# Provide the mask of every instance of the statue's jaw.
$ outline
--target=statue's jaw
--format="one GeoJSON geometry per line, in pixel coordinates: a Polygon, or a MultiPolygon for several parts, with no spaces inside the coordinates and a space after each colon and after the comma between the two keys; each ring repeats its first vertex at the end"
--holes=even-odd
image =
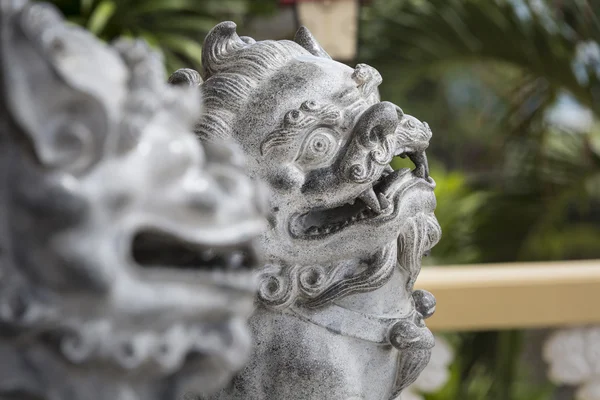
{"type": "Polygon", "coordinates": [[[295,215],[290,219],[289,232],[293,238],[299,240],[335,240],[335,235],[342,235],[352,230],[360,231],[366,227],[373,228],[381,228],[391,223],[400,226],[398,219],[403,208],[402,199],[407,193],[415,188],[423,188],[433,191],[435,184],[431,178],[422,174],[425,169],[418,166],[412,171],[406,168],[396,171],[386,168],[380,178],[374,182],[356,198],[348,199],[342,206],[326,209],[316,209],[300,214],[295,215]]]}

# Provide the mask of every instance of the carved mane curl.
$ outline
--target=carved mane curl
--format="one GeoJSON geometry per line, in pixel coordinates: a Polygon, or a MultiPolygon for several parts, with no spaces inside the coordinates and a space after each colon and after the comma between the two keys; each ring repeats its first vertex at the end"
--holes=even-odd
{"type": "Polygon", "coordinates": [[[205,40],[202,53],[203,67],[201,74],[205,81],[201,86],[203,96],[205,113],[195,128],[195,132],[204,140],[230,137],[234,129],[233,124],[236,116],[243,112],[254,91],[272,76],[284,67],[297,56],[313,54],[296,42],[287,40],[275,41],[271,40],[257,42],[248,37],[239,37],[236,32],[236,24],[230,21],[220,23],[211,30],[205,40]]]}

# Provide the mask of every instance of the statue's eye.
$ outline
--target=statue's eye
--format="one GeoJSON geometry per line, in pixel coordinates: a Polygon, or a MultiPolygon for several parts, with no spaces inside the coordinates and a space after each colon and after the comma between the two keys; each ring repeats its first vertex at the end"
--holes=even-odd
{"type": "Polygon", "coordinates": [[[407,119],[405,123],[405,126],[410,130],[412,130],[416,128],[416,125],[414,121],[410,119],[407,119]]]}
{"type": "Polygon", "coordinates": [[[339,146],[339,142],[334,132],[326,128],[319,128],[312,132],[311,132],[304,142],[297,160],[302,165],[313,167],[318,167],[322,166],[331,160],[337,152],[339,146]]]}
{"type": "Polygon", "coordinates": [[[284,120],[285,124],[289,126],[290,125],[295,125],[299,123],[303,116],[302,112],[298,110],[292,110],[285,114],[284,120]]]}

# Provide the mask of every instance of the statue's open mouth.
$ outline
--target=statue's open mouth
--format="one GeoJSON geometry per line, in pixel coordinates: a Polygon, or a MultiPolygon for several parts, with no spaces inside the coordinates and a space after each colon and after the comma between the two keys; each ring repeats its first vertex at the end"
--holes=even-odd
{"type": "Polygon", "coordinates": [[[254,293],[256,289],[253,269],[260,263],[252,241],[243,241],[236,244],[224,246],[211,246],[188,242],[176,236],[154,231],[143,231],[135,235],[132,246],[132,256],[137,265],[146,268],[156,268],[167,269],[172,271],[181,270],[198,275],[205,275],[206,280],[217,285],[254,293]]]}
{"type": "Polygon", "coordinates": [[[376,222],[383,222],[394,217],[396,213],[396,203],[403,192],[414,185],[423,184],[433,189],[435,185],[434,181],[429,177],[427,159],[424,152],[403,154],[399,156],[408,156],[416,166],[413,170],[406,168],[395,171],[389,166],[385,168],[379,179],[357,197],[352,199],[340,206],[327,209],[315,209],[305,213],[292,216],[290,223],[290,231],[293,237],[301,239],[319,239],[341,231],[356,224],[376,222]]]}
{"type": "MultiPolygon", "coordinates": [[[[238,235],[244,227],[236,226],[237,239],[222,240],[220,245],[198,239],[198,229],[172,231],[167,228],[141,229],[133,238],[129,247],[131,274],[124,274],[113,290],[113,301],[117,308],[111,320],[88,315],[85,324],[75,319],[62,328],[58,344],[68,360],[79,363],[94,359],[101,359],[116,363],[126,370],[165,374],[175,373],[185,366],[188,371],[194,370],[209,380],[202,385],[210,387],[211,379],[217,382],[241,367],[240,363],[245,359],[239,355],[248,352],[250,339],[245,320],[251,313],[257,288],[256,269],[260,262],[252,240],[257,235],[259,224],[251,224],[257,228],[247,235],[238,235]],[[140,321],[144,321],[144,329],[140,329],[140,321]]],[[[215,236],[220,237],[215,229],[215,236]]]]}
{"type": "MultiPolygon", "coordinates": [[[[167,229],[142,229],[134,236],[129,249],[133,263],[127,264],[132,269],[130,274],[124,274],[112,290],[115,311],[111,319],[86,314],[84,322],[74,318],[61,327],[58,344],[63,354],[72,362],[80,363],[89,360],[100,359],[115,363],[125,370],[164,375],[174,373],[185,367],[188,371],[195,370],[209,381],[202,384],[209,388],[212,380],[224,379],[240,368],[244,357],[239,356],[250,349],[250,339],[245,320],[251,313],[257,288],[255,269],[259,262],[252,240],[241,234],[237,240],[222,241],[222,245],[208,244],[193,237],[197,230],[171,232],[167,229]]],[[[82,308],[80,304],[70,304],[70,307],[82,308]]]]}

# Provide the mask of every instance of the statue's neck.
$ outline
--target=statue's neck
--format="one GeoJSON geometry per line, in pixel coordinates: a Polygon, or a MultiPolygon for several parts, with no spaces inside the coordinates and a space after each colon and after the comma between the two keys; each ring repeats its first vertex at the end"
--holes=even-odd
{"type": "Polygon", "coordinates": [[[353,259],[341,260],[324,265],[302,265],[274,260],[263,269],[258,296],[261,302],[268,307],[285,308],[295,304],[301,307],[317,310],[333,303],[360,312],[384,316],[401,317],[405,315],[408,308],[406,300],[410,298],[410,293],[406,293],[407,277],[397,266],[395,244],[391,244],[378,250],[366,259],[353,259]]]}
{"type": "Polygon", "coordinates": [[[334,301],[334,303],[342,307],[363,313],[375,315],[383,317],[400,317],[405,315],[412,311],[411,294],[406,291],[406,278],[397,267],[395,268],[392,276],[387,283],[380,288],[369,292],[352,294],[334,301]]]}

